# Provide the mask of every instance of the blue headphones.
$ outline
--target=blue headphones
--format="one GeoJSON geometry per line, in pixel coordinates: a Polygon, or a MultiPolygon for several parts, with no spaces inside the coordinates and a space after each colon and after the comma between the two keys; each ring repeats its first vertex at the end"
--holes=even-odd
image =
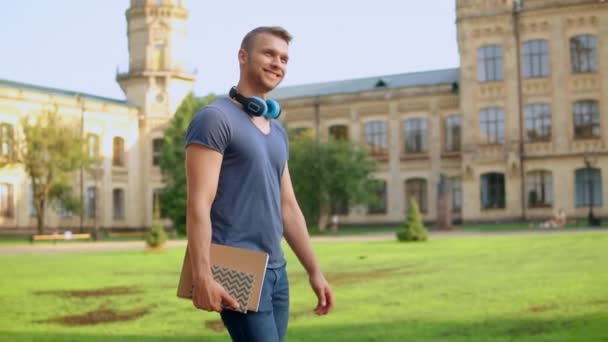
{"type": "Polygon", "coordinates": [[[280,104],[276,101],[271,99],[265,100],[259,97],[246,97],[242,95],[237,91],[236,87],[232,87],[229,92],[229,96],[233,99],[242,104],[245,112],[251,115],[257,116],[261,116],[265,117],[269,119],[275,119],[279,117],[281,113],[281,109],[280,104]]]}

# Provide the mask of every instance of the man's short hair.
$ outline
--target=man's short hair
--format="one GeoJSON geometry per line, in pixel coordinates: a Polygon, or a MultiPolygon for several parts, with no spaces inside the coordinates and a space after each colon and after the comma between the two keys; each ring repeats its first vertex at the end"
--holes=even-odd
{"type": "Polygon", "coordinates": [[[241,48],[249,52],[249,49],[256,36],[263,33],[267,33],[282,39],[289,44],[291,42],[292,38],[291,34],[285,29],[279,26],[271,26],[273,27],[261,26],[263,27],[258,27],[247,33],[243,39],[241,44],[241,48]]]}

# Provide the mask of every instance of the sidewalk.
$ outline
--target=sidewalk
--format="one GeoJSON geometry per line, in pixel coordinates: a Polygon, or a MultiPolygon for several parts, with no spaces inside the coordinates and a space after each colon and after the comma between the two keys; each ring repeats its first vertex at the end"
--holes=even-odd
{"type": "MultiPolygon", "coordinates": [[[[113,251],[140,250],[144,250],[146,242],[142,241],[112,241],[90,242],[76,242],[64,243],[60,242],[53,244],[43,243],[27,245],[0,245],[0,255],[41,254],[68,253],[89,253],[113,251]]],[[[453,231],[433,231],[429,232],[429,239],[439,239],[465,237],[495,237],[515,235],[534,235],[557,234],[572,234],[603,231],[608,233],[608,229],[583,229],[567,230],[543,230],[488,232],[476,232],[455,230],[453,231]]],[[[336,242],[367,241],[384,241],[396,239],[395,233],[391,232],[380,233],[353,235],[319,236],[310,237],[313,243],[336,242]]],[[[186,240],[169,240],[166,245],[167,248],[186,248],[186,240]]]]}

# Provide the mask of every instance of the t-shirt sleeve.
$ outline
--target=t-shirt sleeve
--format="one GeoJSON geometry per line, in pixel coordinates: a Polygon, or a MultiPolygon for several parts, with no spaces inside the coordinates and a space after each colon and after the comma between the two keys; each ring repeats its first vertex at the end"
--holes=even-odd
{"type": "Polygon", "coordinates": [[[185,139],[185,148],[191,144],[199,144],[210,148],[223,154],[229,144],[231,137],[231,131],[229,123],[224,113],[213,107],[206,107],[197,113],[190,122],[185,139]]]}

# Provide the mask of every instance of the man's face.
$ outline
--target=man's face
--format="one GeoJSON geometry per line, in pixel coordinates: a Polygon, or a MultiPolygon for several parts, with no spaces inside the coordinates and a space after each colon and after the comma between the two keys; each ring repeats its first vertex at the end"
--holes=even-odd
{"type": "Polygon", "coordinates": [[[255,37],[251,43],[248,51],[241,50],[239,54],[239,59],[244,72],[249,82],[259,88],[260,92],[267,93],[274,89],[284,78],[286,71],[286,67],[288,60],[288,43],[280,38],[268,33],[261,33],[255,37]]]}

